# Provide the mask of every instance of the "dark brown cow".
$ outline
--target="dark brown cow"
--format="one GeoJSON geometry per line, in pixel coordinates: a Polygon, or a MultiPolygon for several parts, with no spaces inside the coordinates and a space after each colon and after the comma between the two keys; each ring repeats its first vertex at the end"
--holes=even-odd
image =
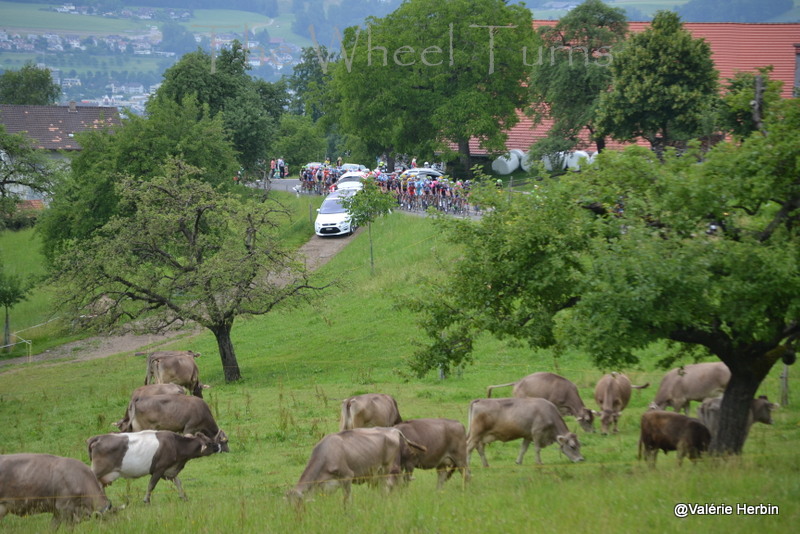
{"type": "Polygon", "coordinates": [[[467,447],[468,463],[472,450],[477,449],[484,466],[489,467],[484,452],[484,445],[496,441],[506,442],[518,439],[523,440],[516,463],[521,465],[524,455],[532,441],[534,444],[537,463],[541,464],[540,450],[557,441],[561,451],[573,462],[583,461],[577,436],[568,429],[556,406],[548,400],[541,398],[524,398],[477,399],[471,402],[469,410],[469,429],[467,437],[467,447]]]}
{"type": "Polygon", "coordinates": [[[102,487],[88,466],[76,459],[43,454],[18,454],[0,455],[0,521],[9,513],[21,516],[43,513],[53,513],[52,526],[57,527],[63,521],[74,523],[90,516],[94,513],[107,511],[110,507],[110,502],[106,496],[102,487]]]}
{"type": "MultiPolygon", "coordinates": [[[[772,411],[778,408],[779,404],[771,403],[766,396],[763,395],[752,400],[745,431],[745,441],[753,423],[757,422],[770,425],[773,424],[772,415],[772,411]]],[[[716,436],[719,426],[719,416],[722,399],[722,396],[717,398],[707,399],[698,408],[698,420],[708,428],[712,436],[716,436]]]]}
{"type": "Polygon", "coordinates": [[[649,411],[642,414],[638,456],[641,461],[643,449],[646,460],[651,467],[655,467],[656,457],[659,450],[666,452],[677,450],[678,465],[681,465],[683,458],[687,456],[693,461],[701,457],[702,453],[708,450],[711,439],[711,435],[708,429],[698,420],[678,413],[663,411],[649,411]]]}
{"type": "Polygon", "coordinates": [[[342,403],[340,423],[340,431],[356,428],[373,427],[390,427],[402,421],[396,401],[392,396],[384,394],[363,394],[345,399],[342,403]]]}
{"type": "Polygon", "coordinates": [[[287,497],[297,503],[301,502],[304,496],[313,489],[332,490],[338,487],[342,488],[345,501],[350,500],[352,483],[369,483],[373,485],[383,485],[387,491],[391,490],[397,483],[401,470],[401,444],[404,440],[409,446],[424,451],[424,447],[405,439],[401,431],[396,428],[358,428],[327,435],[314,447],[310,459],[295,488],[288,493],[287,497]]]}
{"type": "Polygon", "coordinates": [[[465,480],[468,476],[468,468],[466,450],[466,433],[463,423],[452,419],[431,418],[408,420],[395,425],[403,434],[406,438],[425,447],[426,451],[422,452],[414,448],[403,446],[401,450],[401,461],[403,470],[410,475],[415,468],[426,469],[436,469],[438,473],[437,489],[440,489],[456,470],[460,470],[465,480]]]}
{"type": "Polygon", "coordinates": [[[618,421],[620,414],[628,404],[631,396],[632,389],[643,389],[649,387],[649,383],[642,385],[632,385],[630,381],[626,375],[619,373],[613,372],[603,376],[598,382],[595,389],[595,399],[600,408],[601,430],[602,434],[608,434],[609,426],[613,425],[613,432],[618,432],[618,421]]]}
{"type": "Polygon", "coordinates": [[[202,390],[207,387],[200,383],[198,366],[195,361],[201,354],[190,351],[158,351],[148,355],[147,362],[147,370],[145,384],[161,384],[174,383],[184,387],[196,396],[202,398],[202,390]]]}
{"type": "Polygon", "coordinates": [[[138,387],[132,394],[125,414],[121,420],[111,424],[116,427],[122,432],[131,432],[132,430],[129,416],[132,411],[132,404],[138,398],[157,395],[185,395],[186,391],[184,387],[179,385],[170,383],[171,384],[153,384],[138,387]]]}
{"type": "Polygon", "coordinates": [[[650,404],[650,409],[663,410],[668,407],[672,407],[676,412],[683,410],[685,414],[689,415],[690,401],[696,401],[701,402],[706,399],[722,395],[730,379],[730,372],[727,366],[722,362],[709,362],[707,363],[690,364],[668,371],[662,380],[654,402],[650,404]]]}
{"type": "Polygon", "coordinates": [[[518,381],[505,384],[489,386],[487,390],[487,397],[491,397],[492,390],[501,387],[513,386],[512,396],[519,398],[530,397],[547,399],[557,406],[562,415],[571,415],[575,417],[583,430],[589,432],[594,432],[593,424],[594,412],[586,407],[580,396],[576,385],[562,376],[548,372],[538,372],[529,375],[518,381]]]}
{"type": "Polygon", "coordinates": [[[229,452],[227,435],[217,425],[209,407],[204,400],[196,397],[183,395],[155,395],[134,400],[129,415],[132,431],[136,432],[144,430],[167,430],[183,434],[193,434],[200,432],[211,438],[215,442],[220,444],[224,452],[229,452]]]}
{"type": "Polygon", "coordinates": [[[91,469],[104,487],[109,485],[120,476],[126,478],[139,478],[147,475],[151,476],[143,502],[150,503],[151,493],[160,479],[172,480],[178,489],[180,498],[187,500],[178,476],[188,460],[222,452],[221,445],[202,433],[184,436],[170,431],[148,431],[119,434],[108,434],[91,437],[87,441],[88,451],[91,462],[91,469]]]}

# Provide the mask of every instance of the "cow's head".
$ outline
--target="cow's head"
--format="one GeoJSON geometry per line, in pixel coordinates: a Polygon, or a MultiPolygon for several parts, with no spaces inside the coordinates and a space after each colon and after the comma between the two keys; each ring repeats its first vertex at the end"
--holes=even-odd
{"type": "Polygon", "coordinates": [[[619,417],[619,412],[611,410],[604,410],[599,414],[601,423],[601,433],[605,435],[609,433],[609,427],[612,426],[616,427],[617,422],[619,417]]]}
{"type": "Polygon", "coordinates": [[[580,454],[580,444],[576,435],[576,434],[570,432],[566,434],[557,436],[556,438],[561,450],[568,458],[574,462],[584,461],[584,457],[580,454]]]}
{"type": "Polygon", "coordinates": [[[228,445],[228,438],[224,431],[219,430],[213,439],[213,441],[219,448],[219,452],[230,452],[228,445]]]}
{"type": "Polygon", "coordinates": [[[587,408],[583,408],[577,417],[577,420],[582,429],[587,432],[592,433],[594,432],[593,422],[594,420],[594,411],[587,408]]]}
{"type": "Polygon", "coordinates": [[[766,424],[773,424],[772,415],[772,411],[779,408],[778,404],[769,402],[769,401],[766,395],[762,395],[755,399],[754,399],[752,404],[753,420],[754,422],[758,422],[766,424]]]}

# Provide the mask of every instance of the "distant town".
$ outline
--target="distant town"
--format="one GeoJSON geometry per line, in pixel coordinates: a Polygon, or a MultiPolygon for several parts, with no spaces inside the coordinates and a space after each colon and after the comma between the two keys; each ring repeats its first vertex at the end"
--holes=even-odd
{"type": "Polygon", "coordinates": [[[271,38],[265,33],[244,35],[244,32],[190,32],[177,23],[191,20],[193,13],[190,9],[127,8],[117,11],[98,13],[94,8],[66,3],[51,10],[63,13],[109,17],[117,19],[127,18],[154,22],[146,31],[133,35],[82,35],[65,32],[14,31],[0,28],[0,51],[4,58],[0,70],[19,68],[23,64],[11,64],[8,58],[16,53],[35,54],[37,67],[50,69],[54,82],[62,88],[62,102],[74,101],[81,105],[115,106],[129,109],[135,113],[141,113],[148,98],[160,85],[163,72],[187,53],[199,48],[215,53],[238,40],[250,51],[251,75],[272,81],[277,79],[299,62],[301,47],[280,38],[271,38]],[[187,35],[182,35],[183,43],[166,42],[162,30],[166,23],[190,36],[187,44],[187,35]],[[151,67],[134,69],[130,64],[137,59],[148,59],[151,67]],[[259,41],[259,37],[266,37],[266,42],[259,41]]]}

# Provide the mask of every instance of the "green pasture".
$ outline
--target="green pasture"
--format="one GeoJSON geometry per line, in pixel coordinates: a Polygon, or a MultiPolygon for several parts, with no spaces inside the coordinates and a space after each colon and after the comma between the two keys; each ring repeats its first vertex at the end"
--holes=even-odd
{"type": "MultiPolygon", "coordinates": [[[[454,478],[438,493],[433,472],[417,471],[411,484],[388,495],[367,486],[354,486],[352,503],[343,507],[341,493],[316,496],[298,511],[283,496],[298,481],[315,443],[326,433],[337,431],[341,399],[354,394],[383,391],[396,397],[403,418],[448,417],[465,422],[469,401],[484,396],[486,385],[510,382],[535,371],[555,371],[575,381],[586,404],[594,408],[593,387],[602,374],[582,353],[568,353],[557,360],[551,355],[487,338],[476,344],[475,363],[442,382],[433,373],[420,379],[410,376],[405,362],[421,336],[410,314],[396,307],[397,297],[420,291],[419,277],[451,262],[461,251],[444,241],[430,219],[396,213],[373,224],[376,272],[370,276],[368,235],[364,229],[348,239],[350,243],[317,273],[318,280],[339,282],[313,302],[235,323],[233,337],[244,380],[225,385],[213,336],[204,332],[180,338],[171,348],[201,351],[198,361],[203,382],[213,386],[204,394],[220,426],[229,434],[231,452],[191,461],[180,475],[189,501],[181,502],[171,482],[159,481],[149,506],[141,503],[148,479],[118,480],[106,490],[114,505],[126,507],[107,517],[78,524],[74,532],[269,532],[360,533],[657,532],[709,532],[744,533],[789,531],[800,518],[800,410],[797,406],[798,379],[791,375],[792,405],[776,411],[774,426],[754,425],[741,458],[703,460],[677,467],[674,454],[660,456],[654,471],[637,461],[638,418],[652,399],[663,371],[655,368],[658,346],[642,354],[642,366],[624,370],[636,384],[651,382],[651,388],[636,392],[621,419],[619,434],[607,436],[582,432],[572,417],[566,422],[579,436],[586,462],[574,465],[552,445],[542,451],[543,466],[536,466],[532,449],[520,467],[514,463],[520,442],[488,444],[489,469],[481,467],[478,455],[472,455],[470,483],[454,478]],[[673,509],[678,503],[776,505],[779,515],[674,517],[673,509]]],[[[144,357],[123,353],[104,359],[80,362],[51,362],[0,367],[0,453],[45,452],[88,460],[85,439],[111,430],[110,423],[122,417],[131,391],[144,382],[144,357]]],[[[26,518],[6,517],[3,532],[43,532],[51,517],[41,515],[26,518]]],[[[778,399],[780,368],[775,367],[759,392],[778,399]]],[[[310,237],[307,215],[294,234],[297,241],[310,237]]]]}
{"type": "Polygon", "coordinates": [[[61,4],[49,4],[6,2],[0,1],[0,28],[10,31],[31,31],[36,32],[49,31],[61,33],[69,33],[98,35],[121,34],[139,31],[145,31],[154,22],[135,19],[120,19],[98,16],[71,15],[67,13],[60,13],[53,11],[45,11],[44,8],[61,6],[61,4]]]}

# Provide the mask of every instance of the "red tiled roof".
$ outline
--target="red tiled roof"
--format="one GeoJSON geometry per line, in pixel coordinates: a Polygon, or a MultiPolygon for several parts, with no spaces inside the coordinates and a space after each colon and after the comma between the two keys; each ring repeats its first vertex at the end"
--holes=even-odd
{"type": "MultiPolygon", "coordinates": [[[[783,82],[782,94],[783,98],[791,98],[795,87],[797,72],[797,57],[800,52],[800,24],[794,23],[763,24],[721,23],[684,23],[684,27],[696,38],[704,38],[711,47],[713,61],[720,74],[720,84],[724,87],[728,78],[732,78],[737,71],[755,71],[756,68],[770,65],[774,67],[770,77],[783,82]]],[[[552,125],[552,121],[546,120],[535,128],[530,119],[520,112],[520,122],[508,132],[507,148],[526,150],[537,141],[544,138],[552,125]]],[[[629,22],[629,30],[633,33],[641,32],[650,26],[650,22],[629,22]]],[[[472,139],[470,143],[471,154],[486,154],[485,150],[481,149],[477,140],[472,139]]],[[[554,26],[558,21],[534,20],[534,27],[554,26]]],[[[608,139],[607,148],[617,148],[623,145],[608,139]]]]}
{"type": "Polygon", "coordinates": [[[0,121],[9,133],[24,133],[32,139],[36,148],[48,150],[81,150],[73,135],[91,129],[121,124],[117,107],[83,106],[48,106],[26,105],[0,105],[0,121]]]}

